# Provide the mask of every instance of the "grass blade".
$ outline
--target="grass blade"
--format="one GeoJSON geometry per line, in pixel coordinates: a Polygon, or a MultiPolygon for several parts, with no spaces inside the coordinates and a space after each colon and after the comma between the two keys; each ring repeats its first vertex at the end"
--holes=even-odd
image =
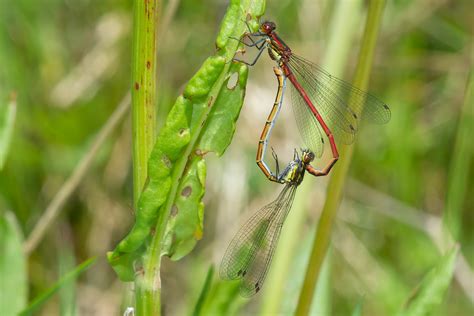
{"type": "Polygon", "coordinates": [[[46,302],[58,291],[66,284],[74,280],[83,272],[88,269],[91,265],[95,263],[96,258],[92,258],[87,260],[65,275],[52,286],[37,297],[31,302],[27,308],[20,313],[21,316],[31,315],[35,312],[46,302]]]}
{"type": "Polygon", "coordinates": [[[198,316],[202,314],[202,308],[206,299],[206,298],[209,294],[211,286],[212,286],[212,282],[214,274],[214,267],[211,265],[207,273],[205,281],[201,292],[195,306],[193,313],[194,316],[198,316]]]}
{"type": "Polygon", "coordinates": [[[6,107],[1,106],[0,111],[0,170],[2,170],[7,158],[13,133],[15,119],[16,117],[16,95],[12,94],[9,102],[6,107]]]}
{"type": "MultiPolygon", "coordinates": [[[[62,316],[72,316],[77,315],[76,296],[76,284],[72,280],[65,283],[59,290],[60,314],[62,316]]],[[[59,254],[59,275],[65,275],[69,271],[74,268],[75,258],[72,248],[64,247],[66,245],[62,245],[61,250],[59,254]]]]}
{"type": "Polygon", "coordinates": [[[401,316],[416,316],[431,315],[432,313],[442,302],[444,295],[449,287],[452,277],[459,248],[457,244],[456,246],[440,259],[439,263],[430,271],[427,274],[421,282],[415,289],[408,299],[405,305],[398,315],[401,316]]]}
{"type": "Polygon", "coordinates": [[[1,295],[0,304],[0,310],[3,315],[15,315],[26,306],[27,296],[27,278],[26,259],[22,247],[23,235],[16,219],[13,213],[9,212],[4,212],[0,219],[0,291],[1,295]]]}
{"type": "Polygon", "coordinates": [[[362,299],[360,302],[358,302],[352,313],[352,316],[362,316],[363,303],[362,299]]]}
{"type": "Polygon", "coordinates": [[[465,199],[469,181],[469,169],[470,163],[474,154],[474,148],[471,137],[472,137],[474,130],[474,71],[471,71],[468,81],[465,95],[464,104],[461,112],[461,116],[459,121],[456,139],[452,154],[446,200],[445,210],[443,214],[443,225],[448,228],[453,238],[458,242],[461,234],[463,204],[465,199]]]}

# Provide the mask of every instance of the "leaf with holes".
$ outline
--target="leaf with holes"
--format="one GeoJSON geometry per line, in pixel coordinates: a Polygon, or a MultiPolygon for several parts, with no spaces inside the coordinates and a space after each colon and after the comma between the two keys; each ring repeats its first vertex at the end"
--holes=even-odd
{"type": "Polygon", "coordinates": [[[133,281],[135,273],[134,267],[140,267],[138,261],[146,250],[153,234],[158,241],[157,245],[167,245],[165,249],[160,252],[169,254],[174,258],[182,257],[193,248],[197,238],[188,232],[202,234],[202,216],[203,208],[201,200],[204,193],[205,166],[201,156],[207,152],[213,151],[220,155],[224,152],[231,140],[243,100],[247,74],[246,67],[231,61],[240,43],[231,37],[240,38],[247,28],[244,22],[248,15],[257,18],[263,14],[264,0],[232,0],[225,15],[216,41],[217,51],[214,56],[209,57],[185,87],[183,94],[179,97],[169,113],[164,126],[160,131],[148,162],[148,181],[138,201],[135,222],[129,233],[117,246],[114,251],[108,253],[108,260],[122,281],[133,281]],[[191,203],[179,201],[182,190],[186,188],[185,178],[197,186],[191,203]],[[169,218],[174,207],[181,203],[186,209],[180,209],[177,214],[182,213],[191,219],[174,218],[168,225],[169,218]],[[234,73],[238,73],[236,87],[227,87],[234,73]],[[180,231],[173,232],[174,228],[180,231]]]}
{"type": "Polygon", "coordinates": [[[178,193],[175,199],[175,203],[172,207],[165,234],[164,245],[162,249],[162,255],[167,255],[173,260],[178,260],[190,252],[194,247],[197,241],[202,238],[203,230],[203,213],[204,205],[201,201],[205,191],[205,186],[206,168],[205,161],[199,156],[195,156],[191,161],[178,188],[178,193]]]}
{"type": "Polygon", "coordinates": [[[228,77],[216,101],[208,119],[206,128],[202,136],[198,145],[198,149],[203,153],[214,152],[219,156],[221,156],[230,143],[234,133],[236,125],[236,121],[240,113],[245,94],[245,89],[248,73],[248,67],[242,64],[234,64],[231,68],[231,76],[228,77]],[[235,83],[231,82],[235,79],[235,83]]]}

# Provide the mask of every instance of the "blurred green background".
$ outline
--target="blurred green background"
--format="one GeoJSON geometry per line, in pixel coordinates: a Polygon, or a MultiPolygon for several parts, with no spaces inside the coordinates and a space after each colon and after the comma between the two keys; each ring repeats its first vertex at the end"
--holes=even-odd
{"type": "MultiPolygon", "coordinates": [[[[348,315],[362,300],[364,315],[390,315],[401,306],[411,291],[440,259],[441,221],[449,208],[461,248],[452,282],[444,301],[433,315],[472,315],[474,298],[473,270],[474,262],[474,168],[472,134],[473,104],[464,105],[473,56],[473,1],[422,0],[416,1],[387,1],[370,81],[370,91],[390,104],[393,119],[386,126],[366,126],[359,135],[348,181],[333,236],[330,264],[323,274],[327,284],[320,299],[330,306],[330,315],[348,315]]],[[[130,89],[132,1],[48,0],[39,2],[28,0],[0,1],[0,104],[5,107],[12,92],[17,94],[17,117],[8,158],[0,175],[0,211],[14,213],[24,235],[28,236],[52,200],[89,150],[97,134],[130,89]]],[[[30,300],[77,264],[93,256],[99,256],[99,261],[80,277],[70,298],[54,297],[41,309],[40,315],[76,313],[83,315],[118,315],[128,304],[130,288],[119,282],[103,256],[125,235],[133,220],[131,193],[131,127],[128,113],[97,153],[74,192],[62,208],[59,216],[28,260],[27,268],[30,300]],[[70,311],[62,304],[75,301],[70,311]]],[[[207,156],[208,175],[205,202],[204,236],[190,255],[178,262],[164,261],[162,273],[164,309],[167,315],[184,315],[193,310],[210,264],[218,265],[227,244],[240,223],[252,213],[275,198],[281,187],[267,181],[255,164],[256,145],[276,89],[271,60],[265,55],[250,72],[246,98],[232,143],[223,157],[207,156]]],[[[228,2],[221,0],[169,0],[162,4],[161,30],[158,35],[158,125],[162,125],[169,109],[187,81],[214,50],[214,40],[228,2]]],[[[296,53],[318,63],[324,58],[333,16],[338,4],[351,1],[268,0],[265,18],[276,21],[280,35],[296,53]]],[[[295,305],[314,228],[322,207],[327,179],[306,178],[311,190],[304,196],[297,196],[304,211],[303,225],[289,234],[298,234],[298,241],[284,285],[285,294],[280,306],[281,313],[291,313],[295,305]]],[[[293,148],[302,146],[288,105],[282,112],[270,141],[284,162],[291,158],[293,148]]],[[[236,300],[230,291],[214,292],[215,303],[206,303],[210,315],[212,304],[233,302],[235,311],[243,315],[260,312],[268,291],[268,287],[250,301],[236,300]]],[[[363,14],[358,18],[343,78],[351,81],[364,24],[363,14]]]]}

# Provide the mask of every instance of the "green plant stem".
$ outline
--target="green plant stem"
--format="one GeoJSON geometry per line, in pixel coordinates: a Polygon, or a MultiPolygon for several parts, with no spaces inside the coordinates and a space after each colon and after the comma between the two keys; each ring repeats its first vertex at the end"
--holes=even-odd
{"type": "Polygon", "coordinates": [[[147,162],[155,141],[156,129],[156,43],[158,8],[158,0],[134,0],[134,9],[133,44],[132,67],[132,113],[133,147],[133,197],[135,207],[146,181],[147,175],[147,162]]]}
{"type": "MultiPolygon", "coordinates": [[[[202,111],[197,110],[196,115],[193,119],[191,135],[190,139],[182,153],[182,158],[175,163],[171,172],[171,186],[166,200],[160,208],[153,236],[143,256],[143,264],[141,272],[139,268],[135,281],[136,300],[136,315],[161,315],[161,289],[160,266],[166,227],[177,194],[178,188],[186,166],[189,160],[185,157],[190,157],[197,144],[206,125],[205,124],[224,84],[232,64],[228,62],[221,64],[224,66],[206,94],[206,99],[192,106],[205,106],[202,111]]],[[[218,64],[226,60],[231,60],[240,44],[237,40],[228,41],[229,35],[235,36],[228,32],[228,28],[219,33],[216,44],[220,49],[215,55],[206,61],[207,65],[205,69],[213,63],[218,64]]],[[[239,1],[231,1],[229,10],[224,18],[228,22],[238,14],[239,31],[232,30],[237,34],[242,34],[245,30],[245,16],[239,16],[246,11],[239,9],[253,7],[252,11],[263,12],[264,6],[261,1],[254,2],[250,0],[246,0],[242,5],[239,1]]],[[[198,93],[191,88],[191,92],[185,90],[183,96],[198,93]]],[[[263,13],[256,13],[257,17],[263,13]]],[[[186,87],[191,87],[197,83],[186,87]]]]}
{"type": "Polygon", "coordinates": [[[452,239],[459,241],[461,235],[462,211],[468,185],[469,169],[470,162],[473,154],[473,148],[471,139],[473,130],[474,118],[474,72],[472,69],[468,79],[463,107],[460,116],[455,144],[452,153],[453,153],[450,168],[445,210],[443,214],[443,227],[448,230],[451,234],[445,234],[445,243],[449,245],[452,239]]]}
{"type": "MultiPolygon", "coordinates": [[[[132,92],[133,168],[133,197],[135,210],[142,190],[146,182],[147,176],[147,167],[148,159],[155,141],[156,131],[156,66],[157,62],[156,53],[156,35],[158,31],[158,0],[134,0],[134,9],[133,44],[132,67],[132,92]]],[[[137,277],[135,281],[135,289],[136,315],[151,315],[144,307],[143,303],[145,299],[146,291],[142,286],[141,278],[137,277]]],[[[157,304],[160,304],[158,295],[157,304]]],[[[159,305],[157,309],[159,311],[159,305]]]]}
{"type": "MultiPolygon", "coordinates": [[[[144,276],[138,276],[135,281],[137,297],[140,301],[137,301],[137,315],[159,315],[161,307],[160,295],[161,291],[161,279],[160,275],[161,253],[162,241],[164,236],[166,225],[178,187],[179,181],[174,181],[174,184],[170,191],[168,199],[158,219],[155,230],[155,234],[148,249],[144,259],[144,276]]],[[[223,71],[210,93],[211,96],[208,109],[201,117],[199,121],[204,122],[215,101],[223,82],[227,71],[223,71]]],[[[174,169],[172,179],[178,179],[183,172],[186,166],[187,160],[181,160],[174,169]]],[[[190,156],[192,150],[200,135],[200,131],[196,131],[193,135],[189,145],[183,155],[186,157],[190,156]]],[[[205,124],[200,124],[201,130],[205,124]]],[[[226,65],[227,68],[231,66],[226,65]]]]}
{"type": "MultiPolygon", "coordinates": [[[[342,191],[353,152],[353,146],[343,146],[340,151],[341,158],[333,171],[327,190],[327,195],[320,220],[318,224],[310,258],[295,314],[298,315],[308,315],[310,310],[315,288],[325,256],[328,250],[332,228],[342,196],[342,191]]],[[[368,84],[375,45],[384,5],[384,0],[371,0],[369,4],[367,19],[359,57],[358,64],[354,80],[354,85],[365,90],[368,84]]]]}

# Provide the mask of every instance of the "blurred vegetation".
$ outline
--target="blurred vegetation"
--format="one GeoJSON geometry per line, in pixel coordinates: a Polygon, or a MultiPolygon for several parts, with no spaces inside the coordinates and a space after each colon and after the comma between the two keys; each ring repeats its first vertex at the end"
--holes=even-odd
{"type": "MultiPolygon", "coordinates": [[[[421,281],[436,285],[432,275],[450,267],[449,244],[443,233],[443,217],[460,245],[451,284],[440,305],[435,304],[433,315],[470,315],[474,313],[473,267],[474,263],[474,146],[470,138],[474,121],[474,98],[467,88],[473,63],[472,14],[474,7],[471,1],[425,0],[414,1],[392,0],[386,3],[376,50],[369,90],[389,104],[392,110],[392,121],[386,126],[366,126],[359,134],[342,203],[338,213],[330,255],[330,267],[323,270],[324,285],[318,284],[318,310],[331,314],[393,315],[406,303],[405,313],[417,309],[410,302],[431,296],[424,285],[413,291],[421,281]]],[[[19,258],[18,244],[29,237],[33,229],[96,142],[96,138],[131,87],[131,40],[132,12],[131,1],[33,1],[0,1],[0,124],[4,123],[12,92],[16,93],[16,116],[9,151],[0,174],[0,211],[3,218],[0,235],[0,244],[16,245],[17,249],[1,260],[0,268],[11,265],[25,266],[19,258]]],[[[43,294],[76,266],[96,255],[99,259],[76,281],[76,290],[64,288],[66,292],[45,302],[38,314],[51,315],[65,310],[82,315],[118,315],[130,304],[130,287],[118,281],[104,254],[114,248],[133,223],[130,113],[128,113],[94,153],[68,199],[59,204],[60,213],[36,248],[32,248],[26,261],[27,280],[18,275],[19,295],[28,287],[28,303],[43,294]],[[73,304],[67,295],[75,295],[73,304]]],[[[204,315],[259,313],[266,296],[273,289],[265,287],[251,302],[238,298],[235,283],[206,282],[211,263],[217,266],[228,243],[239,223],[275,197],[280,187],[267,181],[254,163],[258,136],[274,98],[275,84],[271,60],[265,56],[249,72],[246,100],[241,112],[233,142],[221,158],[208,154],[203,238],[189,255],[176,263],[165,259],[162,265],[163,309],[169,315],[197,314],[204,315]]],[[[206,58],[215,52],[214,41],[228,1],[208,1],[170,0],[162,4],[161,30],[158,35],[158,128],[162,127],[168,111],[185,84],[206,58]]],[[[333,1],[284,0],[267,2],[265,18],[276,21],[279,33],[296,53],[316,62],[322,60],[329,41],[329,29],[336,6],[333,1]]],[[[312,237],[324,200],[327,180],[306,178],[310,188],[298,208],[302,208],[304,217],[288,274],[283,276],[283,297],[279,310],[289,314],[293,312],[301,285],[312,237]]],[[[294,147],[300,145],[290,107],[284,108],[270,140],[282,159],[289,159],[294,147]]],[[[363,27],[359,22],[342,78],[350,80],[353,75],[363,27]]],[[[2,268],[0,283],[8,276],[2,268]]]]}

